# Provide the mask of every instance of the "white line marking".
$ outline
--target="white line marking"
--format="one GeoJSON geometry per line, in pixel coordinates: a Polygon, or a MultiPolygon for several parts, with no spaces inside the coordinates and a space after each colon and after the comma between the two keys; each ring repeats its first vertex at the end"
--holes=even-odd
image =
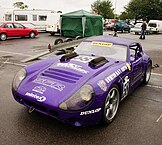
{"type": "Polygon", "coordinates": [[[0,52],[5,53],[7,53],[17,55],[28,56],[28,57],[33,55],[28,55],[20,53],[10,52],[4,51],[0,51],[0,52]]]}
{"type": "Polygon", "coordinates": [[[162,113],[160,116],[156,121],[158,123],[162,117],[162,113]]]}
{"type": "Polygon", "coordinates": [[[0,68],[2,68],[6,62],[7,63],[9,60],[9,58],[8,58],[3,62],[2,63],[0,66],[0,68]]]}
{"type": "Polygon", "coordinates": [[[162,76],[162,74],[154,73],[150,73],[153,75],[162,76]]]}
{"type": "Polygon", "coordinates": [[[24,67],[28,65],[22,64],[11,62],[3,62],[3,64],[7,64],[11,65],[20,66],[24,67]]]}
{"type": "Polygon", "coordinates": [[[162,86],[150,85],[145,85],[148,87],[157,88],[158,89],[162,89],[162,86]]]}

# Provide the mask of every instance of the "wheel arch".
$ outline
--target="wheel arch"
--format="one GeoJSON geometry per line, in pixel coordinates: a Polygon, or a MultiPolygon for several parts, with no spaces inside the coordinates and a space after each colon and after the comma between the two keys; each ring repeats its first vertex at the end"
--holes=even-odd
{"type": "Polygon", "coordinates": [[[4,34],[8,37],[7,33],[5,32],[0,32],[0,36],[2,34],[4,34]]]}
{"type": "Polygon", "coordinates": [[[29,32],[29,36],[32,32],[36,35],[36,32],[32,30],[29,32]]]}
{"type": "Polygon", "coordinates": [[[113,84],[117,86],[119,90],[120,100],[122,99],[122,95],[123,91],[122,93],[122,87],[121,83],[117,82],[113,84]]]}

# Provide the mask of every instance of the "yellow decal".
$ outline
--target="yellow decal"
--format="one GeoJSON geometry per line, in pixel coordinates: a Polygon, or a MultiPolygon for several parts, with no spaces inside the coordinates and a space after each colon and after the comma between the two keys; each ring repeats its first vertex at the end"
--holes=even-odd
{"type": "Polygon", "coordinates": [[[94,40],[91,44],[91,45],[100,46],[108,47],[112,47],[113,44],[112,43],[100,42],[94,42],[94,40]]]}
{"type": "Polygon", "coordinates": [[[131,67],[129,63],[126,63],[126,65],[129,71],[131,71],[131,67]]]}

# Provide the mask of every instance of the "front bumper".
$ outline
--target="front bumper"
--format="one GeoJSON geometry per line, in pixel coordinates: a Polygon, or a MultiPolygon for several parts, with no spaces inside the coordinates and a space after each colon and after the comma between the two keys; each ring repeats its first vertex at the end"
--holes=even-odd
{"type": "Polygon", "coordinates": [[[32,109],[49,116],[60,121],[67,123],[74,126],[87,126],[94,125],[98,124],[101,120],[102,116],[102,108],[98,106],[94,108],[92,104],[91,107],[78,111],[64,111],[59,109],[58,107],[54,106],[49,106],[49,105],[42,102],[41,103],[33,100],[29,100],[26,96],[23,96],[13,91],[13,94],[16,101],[30,109],[32,109]]]}

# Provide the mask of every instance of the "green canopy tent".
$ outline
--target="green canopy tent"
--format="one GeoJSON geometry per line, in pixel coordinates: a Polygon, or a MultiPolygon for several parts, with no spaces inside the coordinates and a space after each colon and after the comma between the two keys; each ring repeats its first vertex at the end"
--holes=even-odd
{"type": "Polygon", "coordinates": [[[62,36],[69,37],[74,37],[78,36],[87,37],[91,36],[102,35],[103,33],[103,23],[102,19],[103,17],[99,15],[92,14],[86,11],[82,10],[77,10],[79,11],[76,11],[68,13],[61,15],[61,32],[62,36]]]}

